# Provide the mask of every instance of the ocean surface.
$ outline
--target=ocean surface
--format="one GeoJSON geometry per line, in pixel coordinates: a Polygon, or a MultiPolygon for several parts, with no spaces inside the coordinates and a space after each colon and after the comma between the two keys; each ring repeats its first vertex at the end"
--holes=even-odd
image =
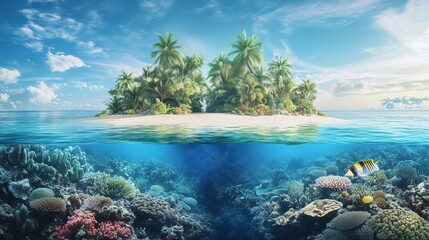
{"type": "MultiPolygon", "coordinates": [[[[95,111],[14,111],[0,113],[0,186],[3,190],[0,194],[0,204],[4,212],[12,211],[10,215],[0,213],[0,239],[37,239],[60,238],[59,226],[67,226],[67,216],[72,216],[77,208],[89,210],[82,199],[82,206],[73,206],[72,198],[87,196],[107,196],[114,200],[113,206],[132,213],[134,218],[106,217],[104,210],[91,209],[99,221],[121,221],[132,231],[133,237],[124,239],[176,239],[183,240],[220,239],[224,240],[299,239],[385,239],[386,233],[371,222],[385,209],[406,209],[411,217],[403,222],[412,222],[422,218],[423,223],[402,239],[429,239],[420,233],[429,232],[429,206],[418,194],[424,190],[429,194],[429,111],[326,111],[329,116],[347,120],[343,125],[320,127],[310,125],[286,129],[191,129],[174,127],[144,128],[115,128],[75,120],[94,116],[95,111]],[[40,187],[53,189],[56,197],[68,203],[66,213],[52,213],[48,219],[25,200],[18,199],[4,187],[23,179],[29,179],[31,191],[40,187]],[[377,160],[380,171],[361,178],[351,178],[350,186],[343,189],[324,189],[316,184],[316,179],[330,175],[343,176],[352,164],[367,159],[377,160]],[[303,216],[302,208],[322,199],[341,202],[342,210],[319,219],[303,216]],[[355,224],[353,218],[339,221],[351,221],[356,225],[352,230],[341,231],[334,227],[334,217],[347,210],[359,215],[362,222],[355,224]],[[105,185],[107,180],[128,182],[140,194],[131,196],[113,191],[116,185],[105,185]],[[138,212],[140,203],[153,204],[156,214],[138,212]],[[384,193],[383,199],[364,204],[362,198],[368,195],[375,198],[375,191],[384,193]],[[51,159],[67,152],[66,164],[60,166],[51,159]],[[16,219],[24,205],[28,208],[27,219],[16,219]],[[38,220],[32,228],[22,224],[38,220]],[[47,173],[46,164],[54,173],[47,173]],[[27,154],[18,155],[17,149],[27,154]]],[[[71,240],[83,233],[72,232],[71,240]]]]}
{"type": "Polygon", "coordinates": [[[82,144],[93,143],[129,143],[136,142],[159,143],[277,143],[281,144],[318,143],[375,143],[379,142],[406,143],[429,143],[429,111],[326,111],[329,116],[348,120],[345,124],[336,126],[320,127],[309,125],[284,129],[268,128],[206,129],[197,129],[173,126],[147,127],[118,127],[106,126],[101,124],[75,121],[79,119],[92,117],[98,112],[94,111],[1,111],[0,116],[1,127],[0,132],[0,142],[7,143],[78,143],[82,144]]]}

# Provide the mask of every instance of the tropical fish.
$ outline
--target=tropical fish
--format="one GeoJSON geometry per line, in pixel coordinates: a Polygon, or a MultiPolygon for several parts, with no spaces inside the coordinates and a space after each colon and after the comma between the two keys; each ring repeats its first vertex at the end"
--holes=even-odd
{"type": "Polygon", "coordinates": [[[349,169],[345,175],[345,176],[352,177],[357,176],[361,177],[368,176],[370,173],[379,171],[380,170],[378,166],[379,162],[379,161],[373,162],[375,161],[371,159],[369,160],[364,160],[354,163],[349,169]]]}

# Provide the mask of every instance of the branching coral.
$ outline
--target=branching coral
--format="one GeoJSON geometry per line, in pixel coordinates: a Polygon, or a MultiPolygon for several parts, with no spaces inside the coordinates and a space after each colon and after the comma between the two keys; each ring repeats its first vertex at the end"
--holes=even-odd
{"type": "Polygon", "coordinates": [[[352,184],[349,178],[340,176],[328,175],[330,176],[326,176],[320,177],[315,180],[315,184],[317,187],[324,188],[341,191],[345,190],[350,187],[351,187],[352,184]]]}
{"type": "Polygon", "coordinates": [[[136,196],[139,192],[131,182],[122,177],[112,177],[104,175],[98,175],[101,176],[95,179],[94,188],[99,194],[109,197],[115,200],[123,198],[130,198],[136,196]]]}
{"type": "Polygon", "coordinates": [[[89,239],[93,238],[97,236],[97,231],[96,227],[97,221],[93,212],[89,211],[84,211],[78,210],[75,211],[73,216],[68,217],[68,221],[65,225],[56,227],[54,232],[54,236],[61,240],[74,239],[77,233],[83,228],[84,230],[85,237],[89,239]]]}
{"type": "Polygon", "coordinates": [[[111,239],[118,239],[127,238],[131,237],[132,233],[131,229],[124,224],[123,222],[117,221],[106,221],[108,222],[103,222],[99,224],[98,233],[99,236],[104,238],[111,239]]]}

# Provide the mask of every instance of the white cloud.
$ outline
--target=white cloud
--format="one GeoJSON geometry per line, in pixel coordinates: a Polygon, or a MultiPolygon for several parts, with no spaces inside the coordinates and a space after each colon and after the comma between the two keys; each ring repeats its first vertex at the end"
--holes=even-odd
{"type": "Polygon", "coordinates": [[[128,72],[133,72],[134,76],[139,76],[142,72],[142,68],[152,64],[144,62],[128,54],[112,54],[108,59],[104,60],[91,61],[89,64],[102,67],[103,69],[103,74],[106,74],[108,76],[117,76],[124,70],[128,72]]]}
{"type": "Polygon", "coordinates": [[[259,33],[266,33],[265,26],[279,23],[283,31],[290,31],[295,26],[300,24],[303,25],[324,26],[334,24],[336,25],[341,24],[346,24],[359,17],[375,9],[382,0],[368,0],[354,1],[332,0],[330,1],[326,1],[306,2],[308,3],[298,5],[286,4],[270,12],[258,16],[254,24],[254,30],[259,33]]]}
{"type": "Polygon", "coordinates": [[[222,18],[225,17],[223,12],[218,1],[216,0],[210,0],[209,2],[202,7],[198,9],[197,10],[196,12],[200,14],[203,13],[211,12],[214,16],[218,18],[222,18]]]}
{"type": "Polygon", "coordinates": [[[29,100],[30,103],[35,104],[45,104],[50,103],[55,99],[56,99],[58,95],[56,94],[54,90],[58,88],[55,84],[50,87],[45,83],[41,81],[38,86],[34,87],[35,86],[29,86],[27,89],[30,93],[32,95],[29,100]]]}
{"type": "Polygon", "coordinates": [[[21,73],[17,70],[15,69],[11,70],[4,68],[0,67],[0,81],[3,81],[3,83],[8,84],[12,83],[16,83],[21,75],[21,73]]]}
{"type": "Polygon", "coordinates": [[[76,38],[76,34],[83,28],[83,24],[70,17],[62,17],[55,13],[42,12],[38,10],[34,9],[24,9],[20,12],[27,18],[27,22],[24,26],[20,27],[17,33],[21,36],[27,38],[34,40],[53,39],[57,38],[62,39],[69,41],[74,41],[76,38]]]}
{"type": "Polygon", "coordinates": [[[43,45],[42,43],[38,41],[33,41],[35,42],[28,42],[24,44],[27,47],[34,50],[34,51],[39,52],[43,51],[43,45]]]}
{"type": "Polygon", "coordinates": [[[171,7],[173,4],[173,0],[142,0],[140,5],[145,13],[145,18],[148,20],[152,20],[156,18],[160,18],[164,16],[171,7]]]}
{"type": "Polygon", "coordinates": [[[93,41],[83,42],[85,41],[80,41],[79,40],[78,45],[82,47],[90,53],[93,54],[99,54],[104,53],[104,50],[102,48],[96,47],[95,48],[95,43],[93,41]]]}
{"type": "Polygon", "coordinates": [[[79,58],[72,55],[66,55],[62,52],[58,52],[54,54],[50,52],[47,53],[47,58],[48,58],[46,63],[50,66],[52,72],[64,72],[72,68],[78,68],[86,66],[84,62],[80,59],[79,58]]]}
{"type": "Polygon", "coordinates": [[[0,102],[4,102],[5,103],[9,101],[9,99],[10,95],[6,93],[0,93],[0,102]]]}
{"type": "Polygon", "coordinates": [[[86,82],[78,81],[76,83],[75,81],[75,86],[80,89],[87,89],[91,91],[98,91],[105,90],[105,89],[103,85],[91,84],[86,82]]]}
{"type": "Polygon", "coordinates": [[[376,17],[376,24],[382,29],[391,35],[391,36],[399,41],[401,45],[409,49],[418,51],[423,50],[429,50],[429,1],[415,0],[409,0],[403,11],[396,9],[388,9],[376,17]]]}

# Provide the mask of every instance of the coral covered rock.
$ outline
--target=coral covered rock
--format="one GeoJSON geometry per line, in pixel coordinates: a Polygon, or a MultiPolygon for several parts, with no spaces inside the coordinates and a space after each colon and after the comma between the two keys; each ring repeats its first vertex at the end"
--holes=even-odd
{"type": "Polygon", "coordinates": [[[329,199],[325,199],[321,200],[316,200],[310,203],[300,210],[300,214],[314,218],[322,218],[326,216],[330,215],[342,208],[343,204],[340,202],[335,200],[329,199]]]}
{"type": "Polygon", "coordinates": [[[355,229],[360,226],[364,224],[369,217],[371,215],[367,212],[363,211],[353,211],[351,212],[347,212],[340,215],[331,220],[328,225],[331,228],[341,231],[347,231],[355,229]]]}
{"type": "Polygon", "coordinates": [[[168,225],[176,223],[177,219],[177,214],[175,210],[170,207],[169,203],[160,198],[157,198],[149,196],[142,196],[132,200],[130,204],[132,210],[136,216],[138,221],[149,222],[156,224],[160,227],[166,224],[168,225]]]}
{"type": "Polygon", "coordinates": [[[16,198],[26,200],[28,197],[29,192],[30,194],[31,188],[28,177],[27,179],[18,180],[20,181],[10,182],[8,185],[8,189],[12,195],[16,198]]]}
{"type": "Polygon", "coordinates": [[[368,221],[368,225],[374,230],[378,239],[407,239],[422,240],[429,239],[429,224],[422,218],[416,213],[412,211],[404,209],[390,209],[381,211],[374,216],[368,221]]]}

